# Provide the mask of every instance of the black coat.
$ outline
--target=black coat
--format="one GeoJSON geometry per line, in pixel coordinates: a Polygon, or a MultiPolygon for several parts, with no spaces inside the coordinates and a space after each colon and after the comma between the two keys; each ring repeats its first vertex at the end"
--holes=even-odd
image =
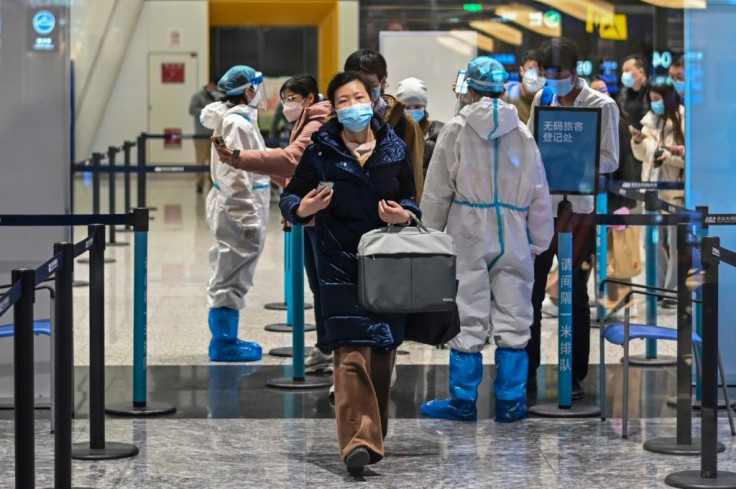
{"type": "Polygon", "coordinates": [[[322,309],[328,346],[333,349],[343,345],[371,346],[377,351],[393,350],[403,341],[406,315],[377,315],[364,310],[358,305],[357,294],[358,269],[357,246],[363,234],[386,225],[378,216],[378,203],[380,199],[393,200],[419,216],[421,212],[415,201],[415,188],[412,166],[403,143],[389,126],[375,118],[371,122],[376,139],[375,151],[362,167],[341,139],[342,125],[335,119],[327,123],[312,137],[314,144],[306,149],[292,179],[280,199],[281,214],[295,225],[303,224],[311,218],[299,219],[295,213],[303,196],[317,187],[320,181],[334,181],[332,202],[315,216],[315,223],[319,254],[318,265],[322,309]]]}

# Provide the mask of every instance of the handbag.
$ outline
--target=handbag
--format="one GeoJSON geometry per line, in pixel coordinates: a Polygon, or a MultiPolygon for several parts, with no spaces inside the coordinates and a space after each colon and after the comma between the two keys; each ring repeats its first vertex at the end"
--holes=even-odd
{"type": "Polygon", "coordinates": [[[370,231],[362,236],[358,246],[358,301],[360,306],[369,312],[390,314],[403,313],[421,313],[450,311],[456,307],[455,301],[457,292],[455,246],[452,237],[443,232],[426,228],[414,214],[410,214],[417,227],[388,226],[370,231]]]}

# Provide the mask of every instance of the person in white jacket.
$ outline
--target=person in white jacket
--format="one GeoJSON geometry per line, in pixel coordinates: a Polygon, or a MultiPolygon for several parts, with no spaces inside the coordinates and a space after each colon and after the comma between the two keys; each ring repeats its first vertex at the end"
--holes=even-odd
{"type": "Polygon", "coordinates": [[[441,132],[428,170],[424,195],[421,205],[424,223],[431,228],[444,230],[454,238],[457,252],[457,275],[459,282],[457,301],[462,331],[450,343],[450,399],[428,401],[420,407],[424,415],[446,419],[473,420],[477,418],[477,389],[482,377],[482,351],[490,334],[496,343],[495,418],[497,422],[511,422],[525,418],[528,359],[525,347],[529,339],[532,320],[531,296],[534,279],[534,257],[548,248],[553,234],[553,218],[548,187],[539,151],[528,128],[519,120],[516,107],[500,100],[508,74],[500,63],[489,57],[479,57],[469,63],[467,71],[469,94],[473,102],[447,123],[441,132]]]}
{"type": "MultiPolygon", "coordinates": [[[[631,146],[634,157],[642,162],[642,181],[680,182],[684,180],[685,166],[685,158],[672,152],[670,148],[684,146],[685,122],[685,109],[680,103],[679,96],[674,87],[666,84],[652,86],[649,93],[650,109],[641,121],[642,130],[633,134],[631,146]]],[[[660,231],[658,269],[658,287],[674,290],[677,288],[676,226],[667,226],[660,231]]],[[[685,191],[677,190],[659,191],[660,198],[668,203],[684,207],[685,191]]],[[[676,308],[676,301],[665,299],[661,305],[666,308],[676,308]]]]}
{"type": "MultiPolygon", "coordinates": [[[[256,266],[263,248],[266,233],[268,197],[264,197],[258,192],[269,191],[267,183],[258,181],[253,173],[237,169],[221,162],[213,145],[211,159],[211,173],[213,187],[207,197],[207,220],[216,243],[210,250],[209,257],[214,270],[208,285],[209,326],[212,336],[209,348],[210,361],[239,362],[261,360],[262,350],[259,344],[238,339],[239,311],[245,307],[245,296],[252,284],[256,266]]],[[[265,144],[257,126],[257,107],[263,93],[259,90],[263,76],[250,67],[239,65],[230,69],[218,83],[218,89],[227,95],[223,101],[212,103],[203,109],[200,116],[203,125],[214,130],[213,139],[221,136],[226,146],[237,150],[256,149],[265,150],[265,144]]]]}

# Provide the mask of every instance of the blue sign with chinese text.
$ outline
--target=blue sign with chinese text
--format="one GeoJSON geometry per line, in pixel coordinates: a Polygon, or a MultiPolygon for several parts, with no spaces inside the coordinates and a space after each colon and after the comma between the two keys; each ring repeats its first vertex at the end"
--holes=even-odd
{"type": "Polygon", "coordinates": [[[548,107],[539,105],[535,110],[535,120],[534,135],[540,151],[551,194],[583,195],[596,195],[598,191],[598,181],[600,153],[600,108],[548,107]]]}

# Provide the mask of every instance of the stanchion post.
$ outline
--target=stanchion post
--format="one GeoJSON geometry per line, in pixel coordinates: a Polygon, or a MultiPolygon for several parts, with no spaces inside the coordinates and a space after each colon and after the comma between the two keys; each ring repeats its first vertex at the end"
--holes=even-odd
{"type": "MultiPolygon", "coordinates": [[[[124,173],[124,205],[125,213],[127,214],[131,212],[131,175],[129,169],[131,165],[131,149],[136,144],[130,141],[126,141],[123,143],[124,165],[126,169],[124,173]]],[[[126,231],[132,230],[132,226],[126,225],[125,227],[126,231]]]]}
{"type": "MultiPolygon", "coordinates": [[[[93,194],[92,213],[96,215],[100,215],[100,175],[99,171],[92,171],[92,190],[93,194]]],[[[94,170],[98,170],[101,164],[103,156],[101,153],[96,153],[96,152],[92,154],[91,163],[94,170]]]]}
{"type": "Polygon", "coordinates": [[[89,378],[89,423],[90,441],[75,444],[73,449],[72,458],[79,460],[104,460],[124,458],[136,455],[138,451],[136,446],[119,443],[107,443],[105,431],[105,273],[104,269],[106,240],[105,226],[100,224],[94,224],[87,227],[89,235],[94,237],[94,244],[88,251],[90,255],[89,272],[89,326],[90,345],[89,378]]]}
{"type": "Polygon", "coordinates": [[[688,274],[692,266],[692,254],[688,244],[687,236],[691,226],[686,224],[679,224],[677,228],[676,242],[678,251],[677,258],[677,303],[677,408],[677,445],[692,445],[692,391],[691,387],[692,371],[692,293],[686,284],[688,274]]]}
{"type": "Polygon", "coordinates": [[[720,237],[708,237],[703,239],[703,251],[702,255],[704,279],[703,290],[704,303],[703,308],[704,329],[703,334],[703,363],[702,367],[703,387],[703,395],[701,411],[702,448],[701,453],[701,477],[708,479],[717,478],[717,429],[718,407],[718,359],[719,355],[718,342],[719,329],[718,294],[719,266],[720,261],[715,254],[720,248],[720,237]]]}
{"type": "Polygon", "coordinates": [[[21,290],[21,297],[14,306],[14,388],[15,410],[15,488],[35,489],[35,457],[34,352],[34,328],[35,276],[35,271],[31,269],[14,269],[12,273],[12,283],[22,281],[21,290]]]}
{"type": "Polygon", "coordinates": [[[104,370],[105,340],[104,336],[105,324],[105,276],[104,267],[105,245],[105,227],[98,225],[89,225],[88,230],[89,234],[95,236],[95,244],[89,251],[90,256],[89,273],[90,286],[89,290],[90,352],[89,384],[90,394],[89,420],[90,430],[90,448],[95,449],[101,449],[105,447],[105,426],[104,413],[105,379],[104,370]]]}
{"type": "Polygon", "coordinates": [[[559,205],[557,211],[557,248],[559,280],[558,322],[558,399],[556,403],[543,403],[529,407],[529,413],[537,416],[561,418],[588,417],[597,417],[601,412],[598,406],[582,404],[572,404],[572,342],[573,338],[572,321],[573,304],[572,306],[573,271],[574,267],[572,226],[573,214],[572,204],[565,198],[559,205]]]}
{"type": "Polygon", "coordinates": [[[137,178],[137,208],[146,208],[146,174],[145,169],[147,156],[146,155],[146,142],[147,138],[145,133],[141,133],[137,139],[137,163],[138,167],[137,178]]]}
{"type": "Polygon", "coordinates": [[[719,317],[718,312],[718,293],[720,242],[719,237],[704,237],[702,241],[702,261],[704,278],[703,289],[703,363],[702,367],[703,387],[701,434],[701,469],[671,473],[665,479],[665,483],[674,487],[690,489],[701,488],[714,488],[731,489],[736,488],[736,473],[717,470],[717,454],[719,450],[717,435],[718,405],[718,361],[719,357],[718,342],[719,317]]]}
{"type": "MultiPolygon", "coordinates": [[[[607,291],[606,285],[603,290],[599,292],[599,284],[607,278],[607,265],[608,229],[606,225],[598,225],[596,228],[596,274],[597,280],[595,288],[595,294],[600,293],[602,297],[598,297],[597,306],[597,317],[604,319],[606,315],[607,291]]],[[[606,178],[605,176],[600,176],[600,192],[597,197],[597,214],[608,214],[608,200],[606,178]]]]}
{"type": "MultiPolygon", "coordinates": [[[[109,184],[109,214],[115,214],[116,210],[116,174],[114,171],[110,171],[108,180],[109,184]]],[[[116,154],[121,151],[121,149],[113,146],[109,146],[107,154],[108,158],[108,164],[110,167],[114,167],[116,163],[116,154]]],[[[110,242],[109,244],[113,246],[127,246],[129,243],[116,243],[116,230],[115,225],[111,225],[109,233],[110,242]]]]}
{"type": "Polygon", "coordinates": [[[108,406],[106,413],[111,414],[129,416],[149,416],[171,414],[176,412],[176,408],[172,405],[166,403],[152,402],[147,401],[147,273],[148,251],[149,208],[138,208],[133,211],[134,243],[134,316],[133,389],[133,403],[120,403],[108,406]]]}
{"type": "Polygon", "coordinates": [[[558,208],[558,268],[559,272],[558,289],[558,351],[559,355],[558,372],[558,409],[569,409],[572,405],[572,288],[573,259],[572,228],[571,218],[572,214],[572,205],[567,201],[563,201],[558,208]]]}
{"type": "Polygon", "coordinates": [[[304,358],[305,354],[304,335],[305,324],[304,301],[304,226],[297,226],[292,233],[292,245],[294,249],[291,272],[292,293],[290,297],[290,301],[289,306],[292,312],[293,326],[292,338],[293,356],[293,378],[295,382],[303,382],[305,377],[305,362],[304,358]]]}
{"type": "MultiPolygon", "coordinates": [[[[701,302],[695,304],[695,326],[696,332],[702,339],[703,328],[702,288],[697,288],[695,297],[701,302]]],[[[696,403],[700,403],[702,400],[702,379],[696,375],[695,386],[695,397],[696,403]]],[[[704,218],[702,224],[696,228],[696,236],[702,241],[703,238],[708,235],[708,224],[705,223],[705,219],[704,218]]],[[[708,215],[709,211],[708,206],[697,206],[696,211],[699,215],[704,217],[708,215]]],[[[702,358],[702,345],[695,345],[700,358],[702,358]]],[[[702,262],[695,265],[697,266],[702,266],[702,262]]]]}
{"type": "Polygon", "coordinates": [[[273,388],[289,390],[328,388],[332,383],[330,378],[305,375],[304,344],[304,323],[305,319],[304,308],[304,226],[293,226],[291,232],[291,256],[290,260],[291,278],[290,283],[291,291],[288,297],[289,307],[293,309],[292,354],[292,376],[278,378],[268,381],[266,385],[273,388]]]}
{"type": "Polygon", "coordinates": [[[55,273],[55,321],[53,334],[55,379],[54,386],[54,421],[55,429],[54,478],[56,488],[70,488],[72,482],[71,459],[72,430],[73,388],[72,382],[73,374],[73,341],[72,337],[73,311],[72,277],[74,260],[74,245],[70,243],[55,243],[54,248],[54,254],[63,253],[63,264],[55,273]]]}
{"type": "MultiPolygon", "coordinates": [[[[648,225],[646,229],[646,285],[655,287],[658,286],[658,258],[659,230],[657,226],[648,225]]],[[[657,297],[647,296],[646,301],[646,320],[648,325],[657,325],[657,297]]],[[[648,214],[658,214],[657,206],[658,194],[656,191],[645,191],[645,212],[648,214]]],[[[655,340],[646,339],[646,359],[653,359],[657,358],[657,344],[655,340]]]]}

